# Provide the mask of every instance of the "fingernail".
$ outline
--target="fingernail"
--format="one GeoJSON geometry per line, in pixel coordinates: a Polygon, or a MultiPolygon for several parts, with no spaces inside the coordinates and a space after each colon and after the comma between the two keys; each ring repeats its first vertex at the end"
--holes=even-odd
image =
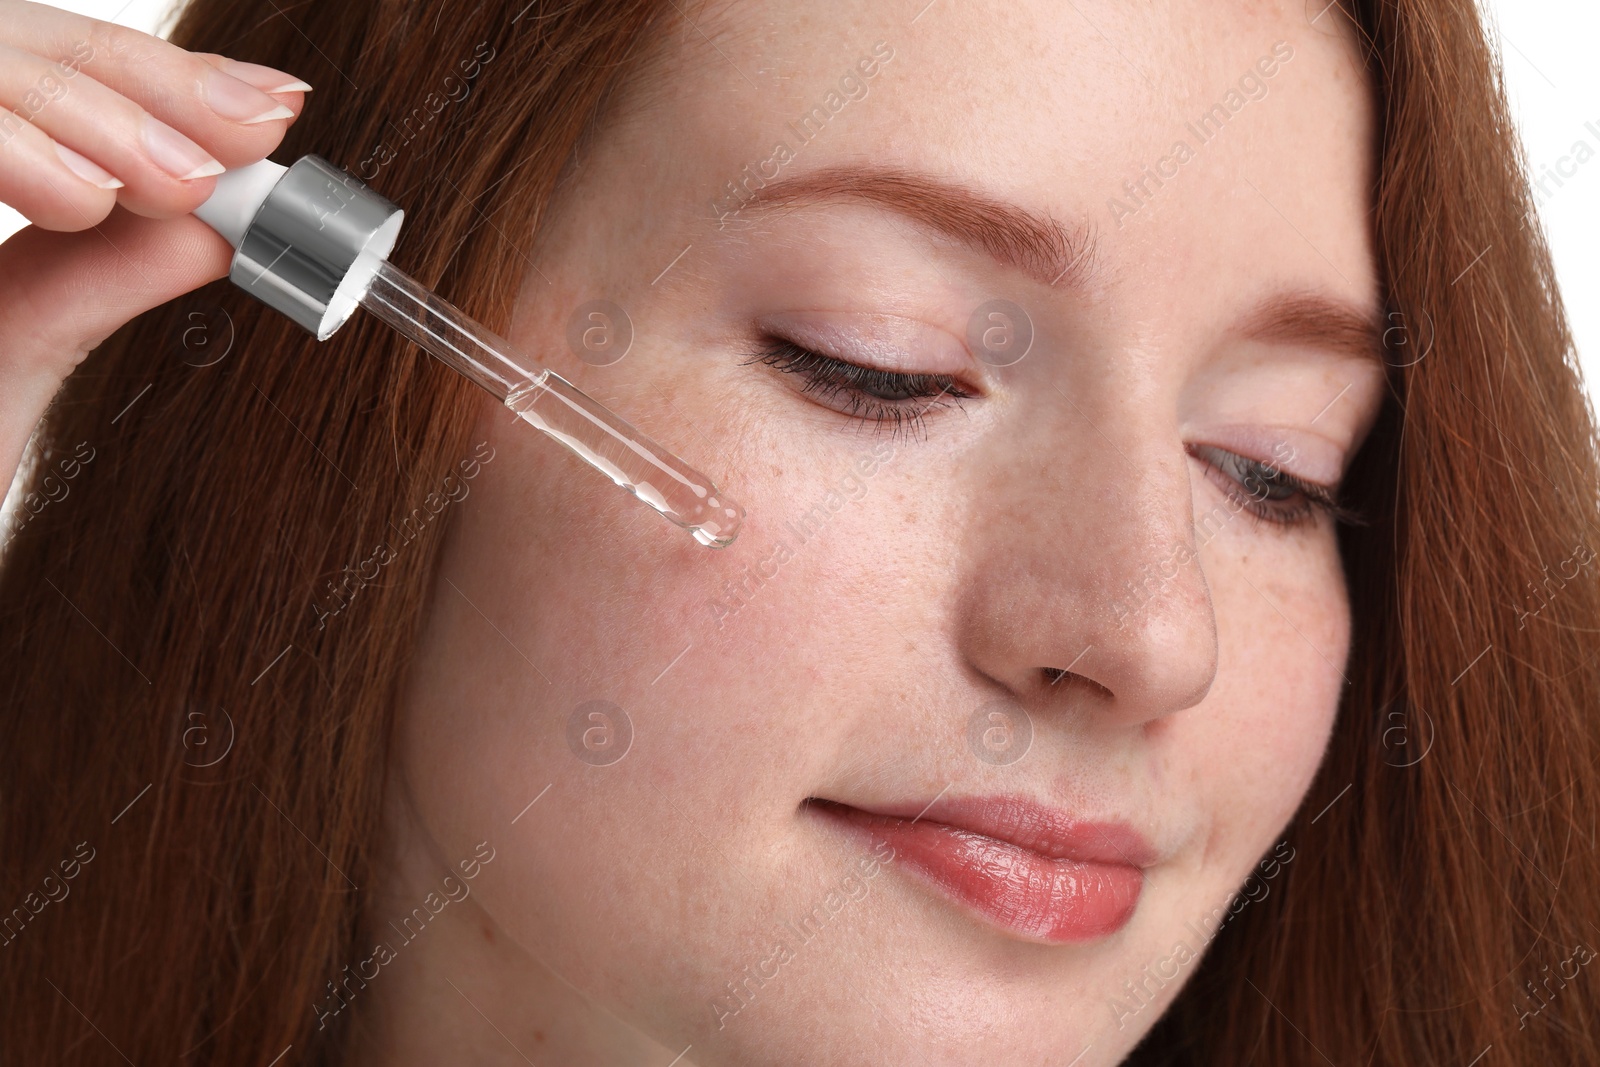
{"type": "Polygon", "coordinates": [[[190,180],[222,173],[225,167],[191,140],[174,129],[147,114],[142,129],[142,140],[148,155],[157,166],[180,180],[190,180]]]}
{"type": "Polygon", "coordinates": [[[296,91],[306,92],[314,89],[311,85],[282,71],[263,65],[235,60],[227,57],[218,57],[221,68],[224,72],[266,93],[274,93],[296,91]]]}
{"type": "Polygon", "coordinates": [[[123,187],[125,183],[86,157],[60,143],[55,143],[55,149],[64,165],[79,177],[101,189],[115,189],[123,187]]]}
{"type": "Polygon", "coordinates": [[[205,95],[208,106],[220,116],[244,124],[254,124],[275,119],[293,118],[294,112],[265,93],[244,82],[221,71],[212,68],[205,79],[205,95]]]}

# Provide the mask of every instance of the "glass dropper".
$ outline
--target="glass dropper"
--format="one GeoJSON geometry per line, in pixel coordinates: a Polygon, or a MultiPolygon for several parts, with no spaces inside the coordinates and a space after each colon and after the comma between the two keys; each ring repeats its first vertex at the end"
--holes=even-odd
{"type": "Polygon", "coordinates": [[[706,477],[556,373],[536,367],[500,337],[387,262],[404,216],[399,208],[326,160],[309,154],[287,167],[266,159],[219,175],[213,195],[193,212],[235,246],[229,278],[237,285],[325,340],[361,306],[450,367],[495,396],[523,421],[545,433],[707,546],[724,547],[735,539],[744,512],[706,477]]]}
{"type": "Polygon", "coordinates": [[[502,401],[516,416],[552,437],[707,546],[722,547],[733,541],[742,518],[742,508],[719,492],[711,480],[677,458],[555,372],[527,366],[509,343],[387,262],[381,261],[359,304],[444,363],[502,401]]]}

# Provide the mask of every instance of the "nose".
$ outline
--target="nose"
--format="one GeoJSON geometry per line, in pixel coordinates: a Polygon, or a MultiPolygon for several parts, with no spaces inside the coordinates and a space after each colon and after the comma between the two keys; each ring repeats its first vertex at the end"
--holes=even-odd
{"type": "Polygon", "coordinates": [[[994,434],[995,443],[972,474],[985,480],[984,508],[974,513],[965,532],[970,567],[959,598],[963,652],[973,666],[1004,686],[1030,711],[1091,706],[1098,721],[1133,727],[1197,704],[1212,687],[1218,659],[1217,627],[1210,591],[1194,545],[1190,466],[1172,410],[1155,396],[1102,388],[1102,403],[1088,390],[1072,398],[1048,386],[1011,413],[1015,424],[994,434]]]}

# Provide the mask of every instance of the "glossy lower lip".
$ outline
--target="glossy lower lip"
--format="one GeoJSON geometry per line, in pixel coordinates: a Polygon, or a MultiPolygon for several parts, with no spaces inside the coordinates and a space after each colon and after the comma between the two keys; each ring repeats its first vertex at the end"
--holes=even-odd
{"type": "Polygon", "coordinates": [[[1011,798],[969,798],[941,803],[919,819],[918,812],[866,811],[829,801],[812,800],[807,808],[872,838],[887,841],[894,851],[893,865],[901,865],[994,924],[1023,939],[1047,943],[1080,943],[1108,937],[1131,920],[1144,882],[1141,866],[1153,860],[1152,849],[1131,830],[1112,824],[1077,822],[1027,801],[1011,798]]]}

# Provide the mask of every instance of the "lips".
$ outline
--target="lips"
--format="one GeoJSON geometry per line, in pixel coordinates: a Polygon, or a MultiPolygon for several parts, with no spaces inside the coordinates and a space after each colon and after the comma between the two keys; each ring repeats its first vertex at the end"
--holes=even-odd
{"type": "Polygon", "coordinates": [[[1081,821],[1021,797],[941,799],[922,815],[922,809],[890,805],[869,811],[831,801],[812,799],[807,808],[855,833],[887,841],[895,851],[893,865],[902,866],[985,920],[1025,940],[1049,943],[1084,943],[1109,936],[1126,925],[1134,913],[1143,884],[1143,868],[1154,862],[1154,850],[1134,831],[1118,824],[1081,821]]]}

